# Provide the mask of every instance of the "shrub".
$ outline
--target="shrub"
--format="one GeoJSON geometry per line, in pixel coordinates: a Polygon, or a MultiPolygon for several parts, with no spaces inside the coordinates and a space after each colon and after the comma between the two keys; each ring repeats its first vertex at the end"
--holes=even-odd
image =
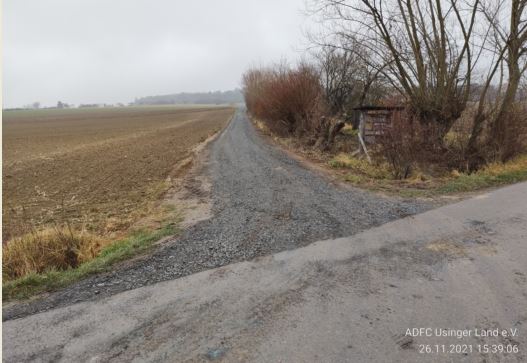
{"type": "Polygon", "coordinates": [[[33,273],[42,273],[50,269],[63,270],[76,267],[82,263],[92,259],[97,256],[104,244],[103,240],[85,231],[79,232],[66,227],[55,227],[32,232],[12,239],[3,247],[3,279],[10,280],[33,273]]]}
{"type": "Polygon", "coordinates": [[[471,166],[479,163],[475,163],[475,156],[468,148],[470,140],[471,132],[473,128],[473,122],[476,109],[473,105],[468,107],[458,120],[453,125],[450,131],[445,136],[443,141],[445,147],[444,164],[448,169],[466,172],[471,170],[471,166]]]}
{"type": "Polygon", "coordinates": [[[391,168],[393,175],[396,179],[403,179],[409,176],[412,168],[416,161],[416,154],[420,141],[418,140],[420,132],[416,131],[419,126],[406,112],[393,112],[390,126],[383,129],[383,136],[376,138],[378,143],[376,151],[381,158],[385,158],[391,168]]]}
{"type": "Polygon", "coordinates": [[[256,118],[265,122],[271,131],[283,135],[289,134],[302,135],[315,132],[324,112],[325,106],[322,87],[318,73],[313,67],[301,63],[298,67],[292,68],[282,65],[264,69],[251,69],[243,75],[243,88],[246,105],[249,112],[256,118]]]}
{"type": "Polygon", "coordinates": [[[488,153],[487,160],[492,162],[497,161],[505,162],[527,151],[527,104],[518,102],[512,105],[505,113],[502,120],[497,120],[493,128],[487,131],[487,143],[488,153]]]}

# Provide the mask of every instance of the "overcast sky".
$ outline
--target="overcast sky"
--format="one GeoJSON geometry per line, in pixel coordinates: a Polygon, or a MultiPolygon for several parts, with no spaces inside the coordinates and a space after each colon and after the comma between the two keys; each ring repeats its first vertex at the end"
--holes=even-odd
{"type": "Polygon", "coordinates": [[[44,105],[54,105],[60,100],[71,104],[130,102],[136,97],[190,91],[228,90],[239,86],[242,72],[249,66],[277,61],[281,58],[298,59],[304,41],[303,34],[308,22],[303,14],[305,0],[171,0],[87,0],[83,1],[65,0],[3,0],[3,107],[15,107],[39,101],[44,105]]]}

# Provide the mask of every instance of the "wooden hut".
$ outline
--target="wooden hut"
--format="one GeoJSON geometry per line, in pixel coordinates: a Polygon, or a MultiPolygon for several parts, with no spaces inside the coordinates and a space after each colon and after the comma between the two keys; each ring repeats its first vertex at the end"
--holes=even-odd
{"type": "Polygon", "coordinates": [[[367,143],[375,143],[376,138],[381,137],[383,134],[385,129],[391,127],[392,116],[394,112],[403,110],[404,106],[393,106],[389,107],[385,106],[363,106],[352,109],[357,113],[358,123],[357,127],[363,139],[367,143]]]}
{"type": "Polygon", "coordinates": [[[365,153],[368,160],[371,160],[367,150],[366,144],[374,144],[384,133],[386,129],[391,127],[392,117],[394,112],[403,110],[404,106],[363,106],[352,109],[355,114],[354,121],[355,119],[354,125],[358,130],[358,137],[360,142],[360,146],[356,153],[365,153]]]}

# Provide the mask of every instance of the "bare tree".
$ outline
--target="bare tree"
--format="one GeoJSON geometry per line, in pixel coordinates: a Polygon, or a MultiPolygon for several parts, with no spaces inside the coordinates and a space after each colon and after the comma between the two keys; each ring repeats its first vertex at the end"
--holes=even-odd
{"type": "MultiPolygon", "coordinates": [[[[479,7],[490,33],[490,39],[487,43],[487,50],[492,57],[487,77],[479,97],[477,109],[475,113],[472,131],[468,144],[468,153],[473,160],[471,168],[475,168],[482,161],[478,151],[478,142],[486,123],[489,127],[491,140],[485,140],[486,143],[502,144],[506,142],[505,138],[508,118],[507,114],[512,108],[516,100],[521,80],[527,68],[527,20],[525,16],[525,8],[527,4],[527,0],[482,0],[479,7]],[[497,83],[498,95],[491,98],[487,98],[489,90],[497,83]]],[[[503,160],[507,155],[498,155],[503,160]]]]}
{"type": "Polygon", "coordinates": [[[408,101],[411,110],[423,124],[433,125],[438,131],[438,140],[442,139],[466,107],[469,95],[475,61],[475,55],[472,47],[474,43],[474,31],[479,0],[470,4],[455,0],[320,0],[315,2],[314,10],[330,23],[334,34],[355,39],[368,49],[371,55],[370,61],[408,101]]]}
{"type": "Polygon", "coordinates": [[[308,34],[308,38],[313,47],[311,50],[320,64],[322,81],[325,86],[328,99],[332,99],[334,94],[341,96],[346,95],[346,97],[335,97],[336,103],[340,104],[342,109],[361,106],[368,102],[373,103],[380,100],[386,94],[386,80],[384,72],[387,64],[379,65],[371,61],[371,52],[351,35],[338,32],[330,37],[326,34],[314,33],[308,34]]]}
{"type": "Polygon", "coordinates": [[[321,75],[321,79],[324,89],[326,99],[328,104],[329,112],[333,115],[341,114],[345,112],[345,108],[353,94],[356,87],[356,83],[354,78],[354,74],[357,68],[357,61],[354,53],[334,47],[325,46],[320,49],[316,56],[318,58],[321,75]]]}
{"type": "Polygon", "coordinates": [[[510,24],[508,29],[496,21],[496,19],[489,18],[489,21],[502,41],[503,46],[506,50],[506,55],[505,59],[508,72],[508,80],[503,99],[496,119],[500,119],[507,107],[511,105],[514,101],[519,87],[521,78],[527,68],[527,61],[526,57],[527,51],[526,45],[527,41],[527,20],[525,17],[525,8],[527,4],[527,0],[511,0],[508,17],[510,18],[510,24]]]}

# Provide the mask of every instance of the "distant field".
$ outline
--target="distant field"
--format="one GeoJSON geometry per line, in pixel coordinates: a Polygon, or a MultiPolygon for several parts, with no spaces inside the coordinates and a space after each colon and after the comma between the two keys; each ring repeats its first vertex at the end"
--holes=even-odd
{"type": "Polygon", "coordinates": [[[203,107],[197,108],[162,106],[150,107],[105,108],[87,109],[9,111],[3,113],[3,240],[26,232],[34,226],[52,225],[66,221],[99,233],[125,228],[143,213],[147,204],[159,198],[167,188],[166,180],[172,174],[177,163],[190,155],[191,148],[222,128],[233,114],[233,109],[229,107],[203,107]]]}

